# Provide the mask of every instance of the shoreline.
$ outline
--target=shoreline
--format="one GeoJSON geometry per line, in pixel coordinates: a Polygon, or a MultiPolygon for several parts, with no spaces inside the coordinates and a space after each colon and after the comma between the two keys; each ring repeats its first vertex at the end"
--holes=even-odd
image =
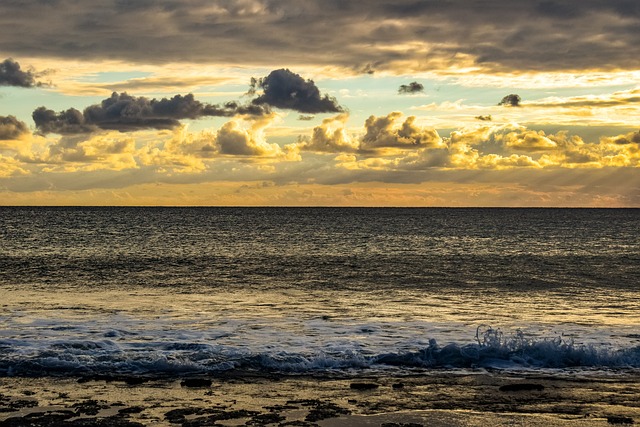
{"type": "Polygon", "coordinates": [[[629,425],[640,421],[640,373],[632,373],[591,376],[577,372],[560,376],[543,373],[495,372],[480,371],[476,372],[430,372],[420,375],[394,376],[376,375],[346,378],[277,376],[241,376],[222,378],[135,380],[37,377],[0,377],[0,426],[69,426],[90,425],[113,426],[193,426],[216,425],[231,426],[250,425],[343,427],[350,426],[473,426],[477,425],[584,426],[629,425]]]}

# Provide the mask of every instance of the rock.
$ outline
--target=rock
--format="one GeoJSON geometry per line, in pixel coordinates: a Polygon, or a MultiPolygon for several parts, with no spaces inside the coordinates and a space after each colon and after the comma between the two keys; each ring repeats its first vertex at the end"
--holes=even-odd
{"type": "Polygon", "coordinates": [[[126,377],[122,380],[128,385],[139,385],[147,381],[146,380],[146,379],[138,377],[126,377]]]}
{"type": "Polygon", "coordinates": [[[107,409],[110,407],[104,403],[100,403],[95,400],[87,400],[85,401],[76,403],[70,406],[75,410],[77,414],[92,415],[96,415],[103,409],[107,409]]]}
{"type": "Polygon", "coordinates": [[[0,408],[0,412],[13,412],[23,408],[30,408],[38,406],[38,400],[31,400],[20,399],[11,401],[5,404],[7,406],[0,408]]]}
{"type": "Polygon", "coordinates": [[[258,412],[245,410],[233,410],[229,411],[219,410],[213,410],[213,414],[182,421],[182,427],[206,427],[214,425],[219,425],[216,421],[223,421],[241,418],[251,418],[260,415],[258,412]]]}
{"type": "Polygon", "coordinates": [[[374,383],[351,383],[349,388],[356,390],[371,390],[376,389],[380,386],[379,385],[374,383]]]}
{"type": "Polygon", "coordinates": [[[331,402],[320,402],[319,404],[311,409],[305,418],[305,421],[312,422],[323,420],[328,418],[332,418],[337,417],[341,415],[347,415],[351,414],[351,411],[345,408],[343,408],[331,402]]]}
{"type": "Polygon", "coordinates": [[[168,411],[165,415],[165,419],[170,423],[174,424],[178,424],[184,422],[187,416],[194,415],[201,415],[205,412],[203,408],[179,408],[168,411]]]}
{"type": "Polygon", "coordinates": [[[77,413],[70,411],[57,411],[53,412],[41,412],[28,414],[22,417],[12,417],[0,422],[0,426],[7,427],[87,427],[91,426],[108,427],[145,427],[140,423],[130,421],[118,416],[114,416],[102,418],[81,418],[71,419],[77,417],[77,413]]]}
{"type": "Polygon", "coordinates": [[[196,378],[192,378],[190,379],[186,379],[181,382],[181,386],[183,387],[198,388],[205,387],[209,387],[212,385],[212,381],[210,379],[196,378]]]}
{"type": "Polygon", "coordinates": [[[530,391],[544,391],[544,386],[540,384],[522,383],[517,384],[512,384],[504,385],[499,388],[500,391],[507,392],[530,391]]]}
{"type": "Polygon", "coordinates": [[[129,407],[123,408],[118,410],[118,414],[122,415],[135,414],[140,413],[144,411],[144,408],[140,406],[131,406],[133,407],[129,407]]]}
{"type": "Polygon", "coordinates": [[[381,427],[424,427],[424,425],[423,424],[415,423],[402,423],[388,422],[390,423],[385,423],[381,424],[381,427]]]}
{"type": "Polygon", "coordinates": [[[39,412],[31,413],[21,417],[11,417],[0,422],[0,426],[7,427],[48,426],[53,426],[64,425],[64,421],[77,416],[73,411],[57,411],[55,412],[39,412]]]}
{"type": "Polygon", "coordinates": [[[318,427],[318,424],[305,421],[298,420],[295,420],[291,421],[287,421],[279,424],[278,427],[318,427]]]}
{"type": "Polygon", "coordinates": [[[285,417],[277,413],[271,412],[273,413],[268,413],[260,414],[253,416],[250,421],[247,422],[246,425],[251,425],[262,426],[272,424],[276,424],[286,420],[285,417]]]}
{"type": "Polygon", "coordinates": [[[630,417],[620,416],[608,416],[606,421],[610,424],[617,424],[615,425],[624,424],[634,424],[634,420],[630,417]]]}

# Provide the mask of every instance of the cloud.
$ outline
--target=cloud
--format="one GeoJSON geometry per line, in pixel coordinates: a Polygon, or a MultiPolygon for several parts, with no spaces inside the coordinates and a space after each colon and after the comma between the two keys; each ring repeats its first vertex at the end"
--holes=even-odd
{"type": "Polygon", "coordinates": [[[492,121],[492,116],[490,115],[478,115],[480,116],[476,116],[475,119],[481,121],[492,121]]]}
{"type": "Polygon", "coordinates": [[[19,63],[10,58],[9,58],[0,63],[0,86],[10,86],[27,88],[31,88],[41,86],[41,83],[36,81],[37,75],[30,71],[23,71],[19,63]]]}
{"type": "Polygon", "coordinates": [[[217,146],[217,152],[222,155],[253,157],[275,157],[282,156],[283,152],[279,145],[274,143],[267,143],[264,133],[264,129],[273,121],[272,117],[261,120],[257,120],[253,122],[249,128],[242,127],[239,121],[233,120],[226,123],[217,131],[215,142],[217,146]]]}
{"type": "Polygon", "coordinates": [[[613,138],[609,138],[608,141],[618,145],[640,144],[640,131],[632,133],[618,136],[613,138]]]}
{"type": "Polygon", "coordinates": [[[443,141],[435,129],[416,125],[416,116],[410,116],[401,122],[402,112],[392,112],[385,116],[371,116],[365,121],[361,136],[357,136],[358,132],[350,133],[345,126],[350,116],[344,113],[323,120],[322,124],[314,128],[310,137],[306,136],[299,137],[298,145],[301,150],[323,153],[356,153],[372,155],[384,154],[383,151],[414,150],[426,147],[442,147],[443,141]]]}
{"type": "Polygon", "coordinates": [[[508,133],[500,136],[499,140],[502,140],[507,148],[526,151],[547,151],[557,149],[557,144],[546,136],[543,131],[525,130],[527,131],[517,131],[508,133]]]}
{"type": "Polygon", "coordinates": [[[518,168],[542,168],[542,165],[531,157],[526,155],[521,155],[513,154],[509,156],[503,156],[496,154],[486,154],[488,155],[481,156],[476,159],[476,167],[480,169],[485,169],[500,170],[518,168]]]}
{"type": "Polygon", "coordinates": [[[416,82],[412,82],[407,85],[404,84],[399,87],[398,92],[400,94],[411,94],[420,93],[424,91],[424,87],[425,86],[420,83],[416,82]]]}
{"type": "Polygon", "coordinates": [[[321,125],[314,127],[311,137],[301,137],[298,143],[301,150],[326,153],[348,153],[355,152],[358,148],[358,141],[349,134],[346,129],[346,123],[349,117],[345,112],[334,117],[327,118],[323,120],[321,125]]]}
{"type": "Polygon", "coordinates": [[[365,121],[365,133],[361,141],[360,149],[364,150],[382,148],[420,148],[424,146],[438,146],[442,144],[442,140],[435,129],[431,128],[421,127],[415,124],[416,116],[410,116],[398,126],[395,125],[402,116],[401,112],[393,112],[385,116],[376,117],[372,115],[365,121]]]}
{"type": "Polygon", "coordinates": [[[29,171],[24,168],[24,164],[12,157],[2,156],[4,155],[0,154],[0,178],[12,177],[13,176],[29,175],[29,171]]]}
{"type": "Polygon", "coordinates": [[[609,94],[599,95],[591,95],[568,97],[564,98],[558,97],[551,97],[527,102],[527,107],[534,107],[543,108],[547,107],[558,108],[605,108],[609,109],[613,107],[635,106],[640,103],[640,88],[636,88],[628,91],[620,91],[609,94]]]}
{"type": "MultiPolygon", "coordinates": [[[[617,136],[602,138],[598,143],[586,143],[579,135],[571,135],[566,131],[548,134],[541,130],[537,130],[513,124],[506,125],[485,125],[453,131],[441,144],[426,146],[416,150],[392,151],[377,151],[373,157],[370,152],[362,149],[349,153],[345,152],[336,158],[338,166],[348,170],[389,172],[438,170],[445,171],[493,170],[502,171],[512,169],[570,169],[581,168],[598,169],[608,167],[640,167],[640,132],[633,132],[617,136]]],[[[378,119],[398,119],[397,114],[392,114],[378,119]]],[[[377,127],[385,128],[390,126],[386,125],[377,127]]],[[[385,122],[380,120],[378,124],[385,122]]]]}
{"type": "Polygon", "coordinates": [[[47,151],[41,154],[21,155],[17,158],[27,163],[45,165],[44,171],[71,172],[81,170],[89,171],[96,170],[119,170],[137,168],[137,163],[134,156],[135,152],[135,142],[133,138],[125,137],[115,131],[104,134],[94,135],[88,138],[78,135],[69,135],[63,136],[54,143],[49,145],[47,151]]]}
{"type": "Polygon", "coordinates": [[[96,61],[107,58],[144,63],[164,63],[187,61],[195,63],[246,64],[248,57],[254,65],[269,67],[279,63],[293,66],[338,67],[358,73],[367,70],[401,72],[451,70],[471,66],[489,71],[513,72],[524,71],[572,71],[597,67],[609,69],[637,69],[637,60],[633,54],[638,43],[639,9],[636,2],[628,0],[582,0],[578,6],[562,1],[535,1],[501,2],[498,7],[489,7],[481,0],[424,1],[400,0],[391,3],[385,0],[369,0],[366,9],[356,4],[312,0],[302,3],[289,0],[247,1],[243,2],[194,0],[127,2],[120,0],[104,0],[98,5],[79,0],[24,0],[0,2],[0,50],[16,56],[40,56],[96,61]],[[211,40],[216,40],[214,56],[211,47],[211,40]]]}
{"type": "Polygon", "coordinates": [[[227,117],[244,114],[251,115],[259,115],[267,113],[268,109],[259,105],[241,105],[236,102],[228,102],[222,105],[205,104],[195,99],[193,94],[175,96],[171,98],[153,99],[114,92],[110,98],[106,98],[99,104],[89,106],[82,112],[72,108],[58,113],[45,107],[40,107],[33,112],[32,116],[39,133],[77,134],[93,132],[99,129],[114,130],[125,132],[146,129],[171,129],[179,126],[182,119],[196,119],[209,116],[227,117]]]}
{"type": "Polygon", "coordinates": [[[301,76],[286,69],[279,69],[271,72],[268,76],[258,79],[252,78],[251,83],[250,93],[255,93],[258,89],[262,89],[263,93],[256,98],[252,100],[253,104],[259,106],[264,105],[297,111],[301,113],[309,113],[313,114],[320,113],[342,112],[343,108],[337,103],[336,99],[331,97],[326,94],[322,96],[318,88],[312,80],[304,80],[301,76]]]}
{"type": "Polygon", "coordinates": [[[15,116],[10,115],[8,116],[0,116],[0,140],[14,140],[19,138],[23,135],[29,132],[27,127],[25,123],[17,119],[15,116]]]}
{"type": "Polygon", "coordinates": [[[515,94],[510,94],[505,96],[504,96],[500,102],[497,104],[499,105],[516,107],[520,106],[521,101],[521,97],[519,95],[515,94]]]}
{"type": "Polygon", "coordinates": [[[140,165],[155,167],[159,171],[169,171],[173,173],[201,174],[223,161],[228,162],[238,161],[244,164],[258,164],[265,168],[269,167],[270,163],[297,161],[301,160],[299,154],[298,147],[294,144],[290,144],[283,147],[275,143],[267,143],[266,129],[280,118],[274,113],[259,117],[247,117],[243,120],[235,119],[228,121],[215,131],[209,130],[198,132],[188,132],[186,124],[172,130],[169,138],[157,138],[156,141],[143,147],[135,152],[140,165]]]}

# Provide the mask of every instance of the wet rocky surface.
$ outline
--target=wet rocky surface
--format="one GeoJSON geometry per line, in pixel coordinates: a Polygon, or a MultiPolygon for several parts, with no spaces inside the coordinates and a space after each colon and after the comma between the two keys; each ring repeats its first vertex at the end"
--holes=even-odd
{"type": "Polygon", "coordinates": [[[287,378],[239,378],[201,381],[175,380],[115,381],[109,378],[86,381],[52,379],[0,378],[0,426],[28,426],[32,427],[67,426],[179,426],[188,427],[211,426],[312,426],[329,427],[347,425],[359,425],[393,427],[419,427],[425,425],[448,425],[421,421],[425,413],[438,414],[446,413],[489,414],[504,417],[545,417],[540,425],[553,421],[548,425],[632,425],[640,422],[640,379],[635,377],[583,378],[526,377],[484,374],[472,375],[443,375],[438,375],[351,381],[347,379],[287,378]],[[408,417],[391,420],[383,414],[405,414],[423,413],[422,418],[408,417]]]}

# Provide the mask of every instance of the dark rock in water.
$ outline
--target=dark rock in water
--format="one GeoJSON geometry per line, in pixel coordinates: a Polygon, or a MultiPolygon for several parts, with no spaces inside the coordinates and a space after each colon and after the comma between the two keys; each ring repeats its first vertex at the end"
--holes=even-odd
{"type": "Polygon", "coordinates": [[[374,383],[351,383],[349,388],[356,390],[371,390],[376,389],[380,386],[379,385],[374,383]]]}
{"type": "Polygon", "coordinates": [[[282,412],[288,410],[294,410],[299,409],[299,406],[293,405],[272,405],[268,406],[264,406],[263,408],[271,412],[282,412]]]}
{"type": "Polygon", "coordinates": [[[146,379],[138,377],[126,377],[122,380],[128,385],[139,385],[147,381],[146,380],[146,379]]]}
{"type": "Polygon", "coordinates": [[[275,413],[265,413],[263,414],[259,414],[252,417],[250,421],[247,422],[246,425],[253,425],[260,426],[272,424],[276,424],[286,420],[285,416],[275,413]]]}
{"type": "Polygon", "coordinates": [[[395,389],[403,389],[405,387],[404,383],[394,383],[393,385],[392,383],[392,388],[395,389]]]}
{"type": "Polygon", "coordinates": [[[625,424],[634,424],[634,420],[630,417],[620,416],[608,416],[606,421],[610,424],[614,424],[618,425],[625,424]]]}
{"type": "Polygon", "coordinates": [[[165,414],[165,419],[172,424],[180,424],[184,427],[195,427],[217,425],[216,422],[219,421],[230,420],[240,418],[249,418],[261,416],[258,412],[245,410],[232,410],[228,411],[218,408],[180,408],[169,411],[165,414]],[[197,416],[189,419],[186,417],[197,416]]]}
{"type": "Polygon", "coordinates": [[[184,387],[190,387],[194,388],[203,387],[209,387],[212,385],[212,381],[209,379],[197,378],[193,378],[191,379],[186,379],[181,382],[181,386],[184,387]]]}
{"type": "Polygon", "coordinates": [[[165,419],[170,423],[174,424],[178,424],[184,422],[187,416],[194,415],[201,415],[205,412],[203,408],[179,408],[168,411],[165,415],[165,419]]]}
{"type": "Polygon", "coordinates": [[[134,406],[130,407],[126,407],[118,410],[118,414],[122,415],[135,414],[140,413],[144,411],[144,408],[140,406],[134,406]]]}
{"type": "Polygon", "coordinates": [[[381,424],[381,427],[424,427],[424,425],[423,424],[415,423],[399,423],[391,422],[389,423],[385,423],[381,424]]]}
{"type": "MultiPolygon", "coordinates": [[[[261,415],[258,412],[245,410],[233,410],[229,411],[219,410],[213,410],[213,412],[209,415],[204,416],[182,421],[182,427],[206,427],[214,425],[221,425],[216,422],[219,421],[223,421],[241,418],[249,418],[261,415]]],[[[250,421],[246,424],[248,425],[256,424],[250,421]]],[[[204,411],[207,413],[210,411],[206,410],[204,411]]],[[[261,423],[256,425],[262,425],[261,423]]]]}
{"type": "MultiPolygon", "coordinates": [[[[309,412],[305,418],[304,423],[314,422],[329,418],[337,417],[341,415],[348,415],[352,412],[345,408],[343,408],[331,402],[322,401],[318,399],[300,399],[298,400],[288,400],[286,405],[298,405],[310,408],[309,412]]],[[[291,421],[289,422],[281,423],[280,426],[299,425],[311,425],[309,424],[296,424],[300,421],[291,421]]]]}
{"type": "Polygon", "coordinates": [[[71,419],[77,417],[77,413],[70,411],[57,411],[55,412],[33,413],[20,417],[12,417],[0,422],[0,426],[5,427],[87,427],[91,426],[108,427],[144,427],[142,423],[133,422],[118,416],[114,416],[102,418],[81,418],[71,419]]]}
{"type": "Polygon", "coordinates": [[[5,427],[9,427],[36,426],[41,427],[65,425],[64,421],[77,416],[76,412],[68,411],[58,411],[54,412],[39,412],[31,413],[21,417],[11,417],[0,422],[0,426],[5,427]]]}
{"type": "Polygon", "coordinates": [[[311,409],[305,418],[305,421],[314,422],[319,421],[324,419],[337,417],[341,415],[348,415],[352,412],[345,408],[343,408],[331,402],[319,402],[316,406],[311,409]]]}
{"type": "Polygon", "coordinates": [[[278,427],[316,427],[319,425],[318,424],[305,421],[298,420],[294,420],[292,421],[288,421],[278,424],[278,427]]]}
{"type": "Polygon", "coordinates": [[[499,388],[500,391],[507,392],[530,391],[544,391],[544,386],[540,384],[521,383],[519,384],[512,384],[504,385],[499,388]]]}
{"type": "Polygon", "coordinates": [[[7,399],[5,400],[8,402],[2,401],[4,407],[0,407],[0,412],[13,412],[22,408],[29,408],[38,406],[38,401],[34,400],[30,400],[22,399],[10,401],[7,399]]]}
{"type": "Polygon", "coordinates": [[[80,427],[88,427],[92,426],[105,427],[145,427],[144,424],[127,420],[116,416],[110,417],[93,419],[89,418],[75,420],[66,422],[61,426],[80,427]]]}
{"type": "Polygon", "coordinates": [[[104,403],[100,404],[97,400],[88,400],[76,403],[70,406],[75,410],[77,414],[96,415],[103,409],[107,409],[110,407],[104,403]]]}

